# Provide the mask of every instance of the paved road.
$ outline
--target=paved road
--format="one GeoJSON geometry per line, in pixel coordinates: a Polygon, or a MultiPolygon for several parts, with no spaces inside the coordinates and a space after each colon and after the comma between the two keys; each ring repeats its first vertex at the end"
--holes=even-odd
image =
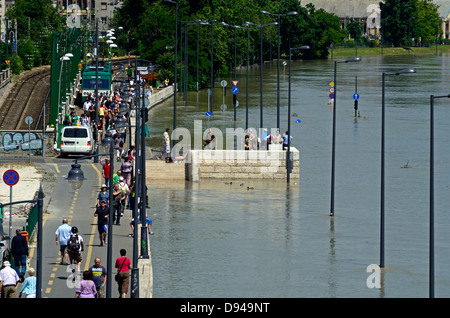
{"type": "MultiPolygon", "coordinates": [[[[47,159],[44,164],[53,169],[58,177],[56,185],[50,196],[47,212],[44,217],[43,246],[43,266],[42,297],[51,298],[70,298],[75,296],[75,288],[72,282],[72,275],[70,266],[59,265],[60,261],[59,248],[55,243],[55,232],[64,217],[68,218],[70,226],[77,226],[84,241],[84,248],[81,271],[87,270],[94,262],[95,257],[100,257],[102,265],[107,269],[107,247],[99,245],[99,241],[97,229],[97,220],[94,216],[94,208],[98,192],[103,181],[101,175],[101,165],[90,160],[83,161],[82,168],[86,179],[79,190],[73,191],[65,177],[71,168],[72,160],[47,159]]],[[[131,229],[129,225],[131,218],[131,210],[126,210],[120,226],[113,226],[112,267],[114,276],[116,271],[114,267],[114,263],[119,254],[120,249],[125,248],[128,256],[132,259],[133,241],[129,236],[131,229]]],[[[112,291],[111,296],[116,299],[119,295],[117,285],[112,276],[112,291]]],[[[130,291],[127,296],[130,297],[130,291]]]]}

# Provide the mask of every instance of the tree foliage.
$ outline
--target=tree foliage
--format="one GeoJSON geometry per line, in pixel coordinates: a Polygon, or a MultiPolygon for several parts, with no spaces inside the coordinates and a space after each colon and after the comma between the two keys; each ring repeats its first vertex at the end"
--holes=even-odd
{"type": "MultiPolygon", "coordinates": [[[[178,0],[178,50],[184,50],[185,29],[187,23],[189,50],[189,70],[191,79],[199,66],[200,84],[207,85],[210,78],[211,54],[211,38],[213,34],[213,68],[216,75],[222,75],[234,67],[235,33],[236,35],[236,58],[238,66],[246,65],[248,49],[250,56],[250,63],[259,63],[260,57],[261,30],[253,27],[249,29],[231,27],[241,26],[246,22],[251,22],[258,26],[280,21],[280,44],[282,57],[286,58],[289,51],[289,46],[310,45],[310,52],[293,51],[293,58],[327,58],[330,44],[341,41],[344,36],[338,17],[323,10],[316,10],[313,5],[302,6],[298,0],[241,0],[237,1],[221,0],[178,0]],[[276,14],[285,14],[294,11],[299,13],[294,16],[282,16],[279,21],[276,14]],[[209,25],[199,25],[190,22],[199,20],[209,22],[209,25]],[[272,15],[263,14],[260,10],[271,11],[272,15]],[[228,26],[217,24],[224,21],[228,26]],[[199,50],[197,51],[197,37],[198,35],[199,50]],[[199,63],[197,66],[197,52],[199,55],[199,63]],[[181,48],[181,37],[183,37],[183,47],[181,48]]],[[[173,62],[174,57],[176,5],[160,0],[124,0],[121,8],[116,11],[114,18],[114,25],[116,29],[120,26],[124,29],[118,36],[118,45],[124,47],[133,54],[138,54],[143,58],[157,63],[160,67],[160,73],[171,76],[173,82],[173,62]],[[172,63],[167,63],[171,57],[172,63]]],[[[263,59],[277,58],[278,26],[269,26],[262,29],[263,59]]],[[[178,62],[184,57],[184,53],[178,55],[178,62]]],[[[191,87],[195,86],[195,81],[191,81],[191,87]]]]}
{"type": "Polygon", "coordinates": [[[60,30],[64,27],[65,23],[64,17],[60,15],[57,9],[53,7],[53,2],[50,0],[17,0],[9,9],[6,14],[7,19],[14,22],[13,25],[17,22],[17,31],[18,35],[17,44],[18,49],[17,52],[22,62],[21,66],[26,69],[37,66],[49,63],[51,58],[51,49],[52,33],[56,31],[60,30]]]}
{"type": "Polygon", "coordinates": [[[413,38],[416,40],[435,40],[439,25],[438,6],[433,3],[432,0],[386,0],[384,3],[380,1],[382,31],[384,40],[391,43],[395,46],[410,46],[413,38]]]}

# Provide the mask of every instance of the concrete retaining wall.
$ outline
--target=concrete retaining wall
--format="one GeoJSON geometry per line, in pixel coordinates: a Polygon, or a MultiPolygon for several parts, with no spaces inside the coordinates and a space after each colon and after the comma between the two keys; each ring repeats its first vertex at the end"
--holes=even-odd
{"type": "MultiPolygon", "coordinates": [[[[229,180],[238,179],[263,179],[267,180],[274,179],[283,179],[287,178],[286,165],[286,151],[280,150],[253,150],[248,151],[244,150],[191,150],[190,155],[190,159],[187,164],[187,179],[190,181],[199,181],[205,179],[225,179],[229,180]]],[[[292,146],[291,151],[293,158],[293,169],[290,175],[290,179],[299,179],[299,151],[292,146]]]]}

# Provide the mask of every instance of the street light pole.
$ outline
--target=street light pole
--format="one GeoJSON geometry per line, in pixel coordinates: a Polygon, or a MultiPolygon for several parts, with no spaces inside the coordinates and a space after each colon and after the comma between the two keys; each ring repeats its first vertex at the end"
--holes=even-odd
{"type": "Polygon", "coordinates": [[[289,45],[289,66],[288,75],[289,79],[288,96],[288,131],[287,137],[288,139],[288,144],[286,156],[287,181],[288,185],[290,181],[290,172],[292,166],[292,162],[290,157],[291,135],[290,126],[291,118],[291,54],[292,50],[307,50],[311,48],[308,46],[304,46],[293,48],[292,49],[289,45]]]}
{"type": "Polygon", "coordinates": [[[430,189],[429,197],[430,201],[429,206],[430,229],[429,233],[430,237],[429,248],[429,297],[434,299],[434,99],[439,98],[450,98],[450,93],[449,95],[437,96],[431,95],[430,98],[430,174],[429,179],[430,185],[429,189],[430,189]]]}
{"type": "MultiPolygon", "coordinates": [[[[140,158],[141,194],[141,199],[140,201],[141,205],[140,209],[141,225],[141,253],[140,258],[149,259],[148,248],[148,239],[146,221],[147,217],[146,212],[147,205],[146,198],[146,178],[145,145],[145,114],[145,104],[142,98],[141,109],[141,135],[141,154],[140,158]]],[[[135,218],[135,227],[137,227],[137,221],[135,218]]]]}
{"type": "Polygon", "coordinates": [[[381,170],[380,174],[381,176],[381,180],[380,207],[380,267],[384,269],[385,261],[384,257],[385,255],[384,247],[385,235],[385,76],[406,74],[417,73],[413,68],[408,68],[402,70],[395,73],[382,73],[382,104],[381,127],[381,170]]]}
{"type": "MultiPolygon", "coordinates": [[[[165,2],[176,5],[176,13],[175,34],[175,52],[174,73],[174,95],[173,116],[173,132],[171,133],[175,134],[176,127],[176,116],[177,96],[176,98],[177,92],[177,57],[178,51],[177,44],[178,38],[177,40],[178,27],[177,29],[178,21],[178,3],[177,1],[169,0],[164,0],[165,2]]],[[[172,137],[173,145],[175,145],[175,135],[172,137]]]]}
{"type": "Polygon", "coordinates": [[[277,66],[277,128],[280,128],[280,61],[281,57],[280,48],[280,41],[281,35],[280,37],[281,30],[280,32],[281,22],[281,17],[288,16],[293,16],[299,14],[295,11],[294,11],[284,14],[273,14],[267,11],[263,10],[260,13],[269,15],[274,16],[277,18],[278,26],[278,45],[277,66]]]}
{"type": "Polygon", "coordinates": [[[216,20],[212,20],[209,24],[211,27],[211,59],[210,63],[211,63],[210,67],[211,75],[210,74],[211,80],[210,88],[211,94],[211,103],[210,110],[209,110],[213,115],[214,95],[214,82],[213,63],[214,54],[213,49],[213,37],[214,31],[213,33],[214,27],[214,25],[219,24],[226,26],[228,26],[228,24],[224,22],[220,22],[216,23],[215,24],[216,20]]]}
{"type": "Polygon", "coordinates": [[[269,24],[263,25],[261,25],[255,26],[260,29],[260,129],[263,129],[263,78],[263,63],[264,65],[263,58],[263,28],[268,26],[277,25],[278,23],[279,22],[274,22],[269,24]]]}
{"type": "Polygon", "coordinates": [[[331,177],[331,189],[330,216],[334,216],[334,203],[335,181],[335,151],[336,129],[336,110],[337,88],[337,64],[340,63],[358,62],[362,59],[359,57],[354,57],[341,61],[335,61],[334,66],[334,87],[333,110],[333,116],[332,139],[332,154],[331,177]]]}
{"type": "Polygon", "coordinates": [[[247,69],[246,80],[246,113],[245,126],[245,130],[249,129],[248,128],[248,121],[249,123],[248,113],[249,109],[248,108],[248,102],[249,82],[249,31],[254,28],[250,28],[247,26],[254,25],[254,23],[248,21],[244,23],[243,27],[246,27],[247,31],[247,61],[246,65],[247,69]]]}

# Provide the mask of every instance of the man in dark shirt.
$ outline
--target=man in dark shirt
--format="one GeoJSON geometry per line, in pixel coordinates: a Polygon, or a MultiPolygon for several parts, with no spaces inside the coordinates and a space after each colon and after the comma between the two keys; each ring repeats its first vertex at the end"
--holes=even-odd
{"type": "Polygon", "coordinates": [[[99,207],[97,207],[94,214],[98,219],[98,230],[100,242],[100,246],[104,246],[103,245],[104,242],[106,246],[106,241],[107,227],[109,212],[109,208],[104,200],[102,200],[99,207]]]}
{"type": "Polygon", "coordinates": [[[93,278],[92,279],[95,284],[97,292],[96,297],[99,298],[104,298],[104,289],[106,282],[106,278],[107,276],[105,266],[104,268],[101,264],[100,266],[101,260],[98,256],[94,261],[94,265],[92,265],[89,269],[92,273],[93,274],[93,278]]]}
{"type": "Polygon", "coordinates": [[[25,275],[27,258],[29,254],[27,241],[21,230],[16,230],[16,236],[13,237],[11,243],[11,252],[13,256],[15,264],[15,269],[17,273],[20,277],[22,282],[25,275]]]}

